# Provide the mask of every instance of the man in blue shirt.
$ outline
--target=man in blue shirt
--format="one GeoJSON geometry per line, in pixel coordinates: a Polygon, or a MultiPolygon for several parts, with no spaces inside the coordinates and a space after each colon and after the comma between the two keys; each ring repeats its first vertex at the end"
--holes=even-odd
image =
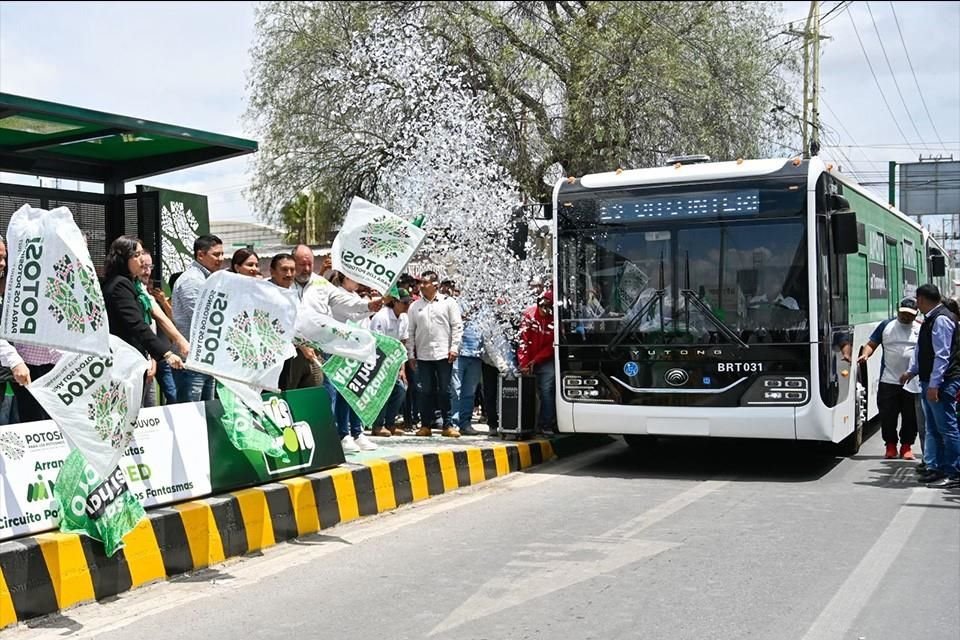
{"type": "Polygon", "coordinates": [[[917,306],[924,315],[924,321],[919,332],[917,348],[908,370],[900,379],[905,384],[915,376],[919,377],[926,422],[924,449],[927,469],[918,475],[919,480],[934,488],[949,488],[960,487],[960,438],[956,410],[956,395],[960,385],[960,332],[956,329],[957,318],[944,307],[939,289],[935,285],[925,284],[916,290],[917,306]]]}

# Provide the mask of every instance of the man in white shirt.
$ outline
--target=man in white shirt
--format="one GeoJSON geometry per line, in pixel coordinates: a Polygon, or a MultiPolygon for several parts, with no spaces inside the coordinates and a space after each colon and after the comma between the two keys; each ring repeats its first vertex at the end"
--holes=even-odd
{"type": "MultiPolygon", "coordinates": [[[[370,330],[395,338],[406,345],[408,334],[408,319],[407,312],[414,299],[405,289],[399,289],[396,297],[385,302],[385,307],[374,315],[370,323],[370,330]]],[[[397,382],[390,396],[372,428],[372,435],[378,436],[403,435],[404,430],[396,425],[396,419],[405,396],[408,383],[406,377],[404,368],[401,368],[397,382]]]]}
{"type": "Polygon", "coordinates": [[[420,286],[422,297],[411,305],[408,312],[409,336],[407,347],[408,357],[417,374],[417,385],[422,427],[415,433],[420,436],[431,436],[437,411],[441,421],[443,436],[456,438],[461,435],[452,423],[449,391],[453,365],[458,355],[462,338],[463,326],[460,310],[455,300],[438,292],[439,277],[435,271],[426,271],[421,275],[420,286]]]}
{"type": "Polygon", "coordinates": [[[920,391],[918,381],[914,378],[904,386],[900,381],[902,375],[907,372],[918,343],[919,326],[915,323],[918,312],[915,298],[905,298],[900,303],[897,316],[880,323],[871,335],[859,359],[860,363],[866,362],[879,345],[883,347],[881,374],[877,395],[877,403],[881,421],[882,435],[886,446],[885,459],[901,458],[911,460],[916,459],[911,450],[917,435],[917,419],[915,409],[915,395],[920,391]],[[898,422],[900,450],[898,455],[898,422]]]}

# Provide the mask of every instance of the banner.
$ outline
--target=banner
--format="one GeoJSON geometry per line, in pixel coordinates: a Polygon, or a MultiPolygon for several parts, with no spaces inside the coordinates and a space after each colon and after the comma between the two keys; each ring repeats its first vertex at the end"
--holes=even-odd
{"type": "Polygon", "coordinates": [[[122,538],[132,530],[145,515],[143,507],[130,490],[123,472],[118,466],[104,479],[93,466],[86,461],[79,449],[74,449],[68,456],[59,472],[54,488],[55,497],[61,514],[60,531],[67,533],[76,533],[86,535],[103,543],[106,555],[111,558],[123,545],[122,538]]]}
{"type": "MultiPolygon", "coordinates": [[[[321,387],[292,391],[269,398],[263,403],[264,411],[278,428],[283,438],[283,454],[275,457],[253,450],[239,450],[228,436],[221,402],[195,402],[141,409],[132,439],[123,451],[118,466],[122,470],[132,495],[146,507],[160,506],[296,476],[341,464],[345,460],[330,410],[330,399],[325,389],[321,387]]],[[[0,540],[56,529],[59,523],[60,509],[54,495],[55,478],[71,451],[56,423],[48,420],[0,426],[0,540]]]]}
{"type": "Polygon", "coordinates": [[[142,400],[144,377],[148,364],[142,354],[118,337],[110,335],[109,340],[113,355],[106,357],[77,354],[65,354],[49,372],[31,383],[27,388],[42,407],[59,426],[72,447],[78,449],[101,477],[106,478],[114,468],[133,431],[142,400]]]}
{"type": "Polygon", "coordinates": [[[256,388],[277,391],[278,379],[285,360],[296,355],[292,342],[297,316],[297,302],[294,292],[279,287],[269,282],[225,271],[217,271],[208,278],[198,297],[192,321],[190,338],[191,350],[185,365],[188,369],[250,385],[256,388]]]}
{"type": "Polygon", "coordinates": [[[332,267],[359,283],[366,285],[379,292],[386,292],[395,282],[426,236],[425,231],[388,211],[360,198],[354,197],[349,210],[332,246],[332,267]]]}
{"type": "Polygon", "coordinates": [[[24,205],[12,215],[8,228],[9,265],[0,328],[0,337],[15,343],[36,345],[78,353],[105,356],[109,353],[108,324],[103,295],[84,239],[68,208],[62,207],[49,211],[24,205]]]}
{"type": "Polygon", "coordinates": [[[376,341],[376,359],[365,362],[339,357],[331,358],[323,367],[324,373],[329,376],[332,383],[360,418],[364,426],[372,425],[382,410],[394,388],[401,368],[407,359],[406,349],[400,341],[382,334],[374,333],[376,341]]]}

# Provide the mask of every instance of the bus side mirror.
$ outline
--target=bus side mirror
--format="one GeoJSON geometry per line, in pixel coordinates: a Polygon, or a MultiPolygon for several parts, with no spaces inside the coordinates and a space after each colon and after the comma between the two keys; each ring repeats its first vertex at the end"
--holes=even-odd
{"type": "Polygon", "coordinates": [[[931,277],[942,277],[946,275],[946,260],[944,255],[932,255],[930,258],[930,273],[931,277]]]}
{"type": "Polygon", "coordinates": [[[859,246],[857,230],[857,221],[855,212],[851,211],[837,211],[830,215],[834,252],[838,254],[856,254],[859,250],[859,246]]]}

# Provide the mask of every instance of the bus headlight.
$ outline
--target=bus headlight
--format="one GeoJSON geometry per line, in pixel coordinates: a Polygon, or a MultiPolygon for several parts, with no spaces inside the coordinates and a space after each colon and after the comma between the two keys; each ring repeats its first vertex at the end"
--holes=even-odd
{"type": "Polygon", "coordinates": [[[768,405],[795,406],[805,404],[809,399],[809,382],[806,376],[763,376],[756,380],[743,396],[741,404],[745,406],[759,406],[768,405]]]}
{"type": "Polygon", "coordinates": [[[607,389],[603,382],[598,375],[585,375],[567,374],[563,376],[561,387],[563,398],[568,401],[609,401],[607,389]]]}

